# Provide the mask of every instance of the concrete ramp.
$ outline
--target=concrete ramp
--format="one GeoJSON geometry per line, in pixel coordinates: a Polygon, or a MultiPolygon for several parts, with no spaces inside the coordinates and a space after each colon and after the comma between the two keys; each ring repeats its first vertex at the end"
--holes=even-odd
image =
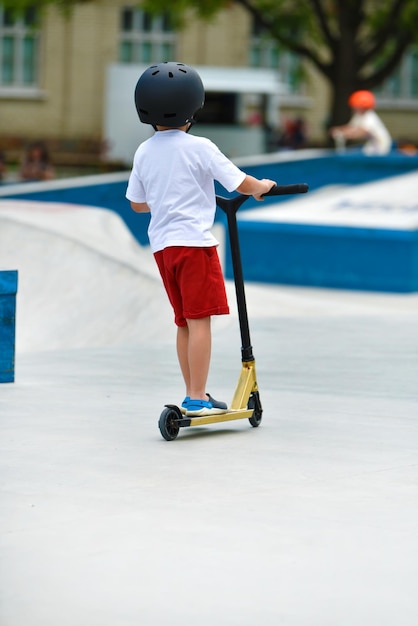
{"type": "MultiPolygon", "coordinates": [[[[19,271],[19,285],[17,297],[16,352],[99,347],[173,341],[175,330],[172,313],[150,249],[139,245],[120,216],[111,210],[69,204],[28,201],[0,200],[0,268],[19,271]]],[[[263,325],[266,318],[356,316],[381,315],[383,311],[402,309],[406,314],[416,310],[417,298],[412,296],[399,300],[383,294],[363,294],[340,291],[249,283],[245,286],[251,327],[263,325]]],[[[239,342],[234,283],[229,279],[226,283],[231,315],[212,319],[215,330],[230,329],[239,342]]],[[[220,245],[220,258],[225,256],[224,227],[217,225],[214,230],[220,245]]]]}
{"type": "Polygon", "coordinates": [[[19,286],[17,300],[17,351],[41,351],[68,348],[107,346],[135,341],[139,343],[144,336],[149,341],[154,336],[163,337],[165,332],[172,334],[172,318],[150,249],[140,247],[119,216],[108,210],[64,204],[6,200],[0,203],[0,266],[4,269],[17,269],[19,273],[19,286]]]}

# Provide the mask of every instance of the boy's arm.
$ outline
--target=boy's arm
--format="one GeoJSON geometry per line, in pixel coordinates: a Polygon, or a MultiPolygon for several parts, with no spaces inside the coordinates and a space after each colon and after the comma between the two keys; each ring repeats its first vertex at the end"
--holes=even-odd
{"type": "Polygon", "coordinates": [[[252,195],[255,199],[260,201],[263,200],[262,195],[268,192],[271,188],[277,184],[276,182],[268,179],[261,179],[261,180],[247,174],[244,180],[237,188],[236,191],[242,194],[247,195],[252,195]]]}
{"type": "Polygon", "coordinates": [[[131,200],[131,208],[136,212],[141,213],[146,212],[150,212],[150,209],[147,203],[143,202],[144,203],[140,203],[132,202],[131,200]]]}
{"type": "Polygon", "coordinates": [[[347,139],[360,139],[369,137],[370,135],[366,129],[362,126],[356,124],[352,124],[348,123],[343,125],[330,128],[329,131],[333,138],[337,138],[339,134],[347,139]]]}

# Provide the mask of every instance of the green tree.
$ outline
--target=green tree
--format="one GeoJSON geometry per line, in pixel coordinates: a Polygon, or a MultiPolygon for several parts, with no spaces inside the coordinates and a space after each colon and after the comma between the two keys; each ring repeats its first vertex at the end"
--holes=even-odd
{"type": "MultiPolygon", "coordinates": [[[[340,124],[347,120],[348,115],[347,98],[352,91],[358,89],[372,90],[382,84],[397,68],[409,47],[418,42],[418,0],[169,0],[144,0],[137,4],[153,12],[169,12],[175,24],[181,27],[191,12],[204,19],[211,19],[220,11],[234,3],[245,8],[260,27],[283,47],[314,65],[330,86],[331,99],[329,106],[328,117],[330,124],[340,124]]],[[[55,4],[67,9],[74,4],[96,0],[25,0],[0,0],[3,5],[17,9],[33,4],[40,6],[55,4]]]]}

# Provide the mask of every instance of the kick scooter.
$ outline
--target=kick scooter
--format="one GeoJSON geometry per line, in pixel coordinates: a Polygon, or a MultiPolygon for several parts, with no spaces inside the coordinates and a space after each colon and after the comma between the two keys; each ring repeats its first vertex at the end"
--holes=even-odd
{"type": "MultiPolygon", "coordinates": [[[[171,404],[167,404],[161,414],[158,423],[161,434],[165,440],[170,441],[176,439],[180,428],[197,426],[247,418],[253,427],[258,427],[262,419],[262,408],[256,375],[255,362],[251,343],[245,294],[236,215],[239,208],[250,196],[241,194],[232,198],[225,198],[221,196],[216,196],[216,203],[225,213],[227,218],[237,304],[241,338],[241,350],[242,366],[241,371],[232,401],[226,413],[217,415],[190,417],[183,415],[179,407],[171,404]]],[[[265,196],[304,193],[308,192],[308,184],[296,184],[294,185],[274,186],[265,196]]]]}

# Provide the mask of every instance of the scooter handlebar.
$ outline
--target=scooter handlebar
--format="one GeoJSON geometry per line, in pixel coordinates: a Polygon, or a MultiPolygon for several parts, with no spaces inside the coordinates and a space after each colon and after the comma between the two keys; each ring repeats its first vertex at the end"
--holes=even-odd
{"type": "Polygon", "coordinates": [[[263,196],[272,196],[292,194],[296,194],[307,193],[309,188],[306,183],[299,183],[301,184],[280,185],[276,185],[271,188],[267,193],[263,194],[263,196]]]}
{"type": "MultiPolygon", "coordinates": [[[[243,203],[252,196],[241,194],[232,198],[225,198],[221,196],[216,196],[216,200],[217,204],[227,215],[236,213],[236,212],[243,203]]],[[[307,183],[299,183],[301,184],[279,185],[275,185],[266,193],[260,197],[269,196],[273,196],[291,194],[306,193],[309,189],[307,183]]]]}

